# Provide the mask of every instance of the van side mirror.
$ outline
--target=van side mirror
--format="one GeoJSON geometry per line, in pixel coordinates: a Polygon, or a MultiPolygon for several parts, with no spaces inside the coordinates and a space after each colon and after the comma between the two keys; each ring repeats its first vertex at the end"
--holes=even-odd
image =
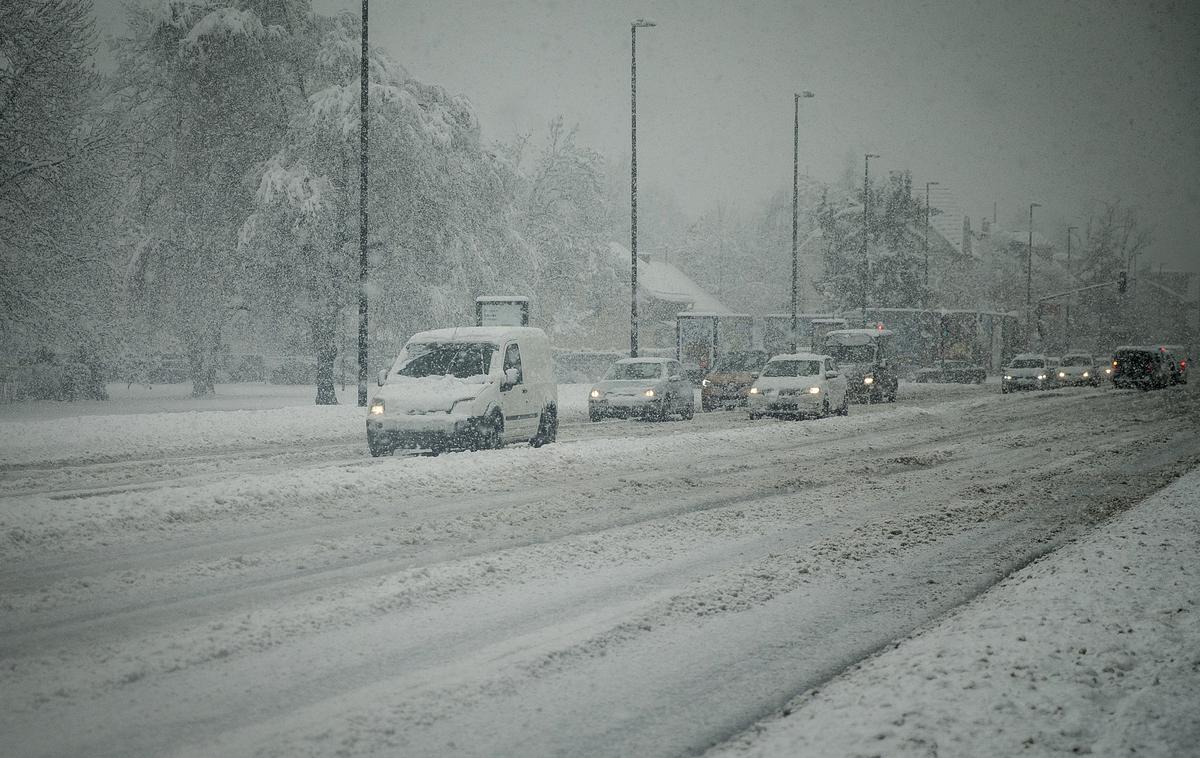
{"type": "Polygon", "coordinates": [[[377,376],[377,385],[382,386],[385,384],[388,372],[387,370],[380,370],[377,376]]]}
{"type": "Polygon", "coordinates": [[[835,371],[828,371],[824,373],[826,379],[831,379],[839,377],[839,373],[835,371]]]}
{"type": "Polygon", "coordinates": [[[503,389],[511,388],[520,382],[521,378],[521,370],[515,367],[510,367],[504,371],[504,382],[502,388],[503,389]]]}

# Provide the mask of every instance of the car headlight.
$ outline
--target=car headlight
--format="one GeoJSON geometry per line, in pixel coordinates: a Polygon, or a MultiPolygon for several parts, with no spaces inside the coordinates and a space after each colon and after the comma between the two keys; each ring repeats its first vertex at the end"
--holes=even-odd
{"type": "Polygon", "coordinates": [[[1112,369],[1110,368],[1106,368],[1105,373],[1111,375],[1112,371],[1112,369]]]}
{"type": "Polygon", "coordinates": [[[385,411],[385,405],[382,399],[377,398],[372,401],[369,410],[370,415],[383,415],[385,411]]]}
{"type": "Polygon", "coordinates": [[[874,380],[873,376],[868,375],[863,378],[863,385],[869,385],[873,384],[874,380]]]}
{"type": "Polygon", "coordinates": [[[1082,375],[1083,378],[1087,378],[1091,375],[1090,374],[1088,371],[1084,371],[1082,375]]]}
{"type": "Polygon", "coordinates": [[[655,397],[655,390],[651,388],[644,391],[644,396],[650,398],[655,397]]]}
{"type": "Polygon", "coordinates": [[[1066,378],[1066,376],[1065,372],[1059,372],[1058,377],[1061,378],[1066,378]]]}
{"type": "Polygon", "coordinates": [[[1045,374],[1044,374],[1040,374],[1036,376],[1039,381],[1047,379],[1045,374]]]}
{"type": "Polygon", "coordinates": [[[756,395],[761,394],[761,390],[756,386],[752,386],[747,393],[751,395],[756,395]]]}
{"type": "Polygon", "coordinates": [[[599,389],[593,388],[590,393],[590,397],[594,399],[600,398],[603,395],[599,389]]]}
{"type": "Polygon", "coordinates": [[[1004,375],[1004,380],[1012,380],[1013,377],[1010,375],[1004,375]]]}
{"type": "Polygon", "coordinates": [[[813,395],[820,394],[821,388],[817,386],[813,386],[808,388],[807,393],[813,395]]]}
{"type": "Polygon", "coordinates": [[[709,386],[713,383],[709,380],[705,378],[706,379],[702,379],[701,383],[702,387],[707,387],[709,386]]]}

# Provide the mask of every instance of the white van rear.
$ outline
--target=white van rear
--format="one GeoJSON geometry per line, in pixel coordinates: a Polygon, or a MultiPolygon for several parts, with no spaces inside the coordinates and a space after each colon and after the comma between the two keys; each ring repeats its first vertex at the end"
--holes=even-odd
{"type": "Polygon", "coordinates": [[[437,453],[445,450],[498,448],[509,442],[527,442],[535,447],[555,441],[557,430],[557,391],[548,339],[541,329],[526,327],[466,327],[428,331],[412,335],[390,369],[379,374],[379,387],[370,404],[366,424],[368,445],[373,456],[388,454],[400,447],[424,449],[437,453]]]}

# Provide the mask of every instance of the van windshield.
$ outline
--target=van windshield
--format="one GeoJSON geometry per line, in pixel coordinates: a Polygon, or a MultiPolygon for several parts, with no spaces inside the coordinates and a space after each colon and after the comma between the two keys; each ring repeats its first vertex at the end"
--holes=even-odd
{"type": "Polygon", "coordinates": [[[1062,366],[1089,366],[1092,362],[1090,356],[1082,355],[1072,355],[1063,357],[1062,366]]]}
{"type": "Polygon", "coordinates": [[[498,345],[491,343],[445,342],[447,343],[426,343],[408,344],[407,349],[407,360],[393,371],[398,375],[416,378],[435,376],[451,376],[461,379],[477,379],[482,382],[489,372],[493,355],[498,349],[498,345]]]}
{"type": "Polygon", "coordinates": [[[1045,368],[1045,361],[1041,359],[1036,359],[1028,358],[1026,359],[1016,359],[1012,361],[1011,368],[1045,368]]]}
{"type": "Polygon", "coordinates": [[[639,362],[635,363],[614,363],[603,377],[607,380],[642,380],[659,378],[662,374],[665,364],[654,362],[639,362]]]}
{"type": "Polygon", "coordinates": [[[828,351],[839,363],[856,364],[871,363],[875,361],[876,349],[872,344],[847,346],[843,345],[828,345],[828,351]]]}
{"type": "Polygon", "coordinates": [[[767,363],[762,375],[768,377],[802,377],[818,375],[821,371],[821,362],[810,360],[778,360],[767,363]]]}

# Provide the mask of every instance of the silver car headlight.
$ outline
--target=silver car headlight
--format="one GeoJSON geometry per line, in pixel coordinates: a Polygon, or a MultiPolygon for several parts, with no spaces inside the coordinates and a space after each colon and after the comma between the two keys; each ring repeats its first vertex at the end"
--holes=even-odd
{"type": "Polygon", "coordinates": [[[759,395],[762,391],[757,386],[753,386],[749,388],[748,394],[753,395],[759,395]]]}
{"type": "Polygon", "coordinates": [[[1084,371],[1082,375],[1083,378],[1088,378],[1090,375],[1091,374],[1087,371],[1084,371]]]}
{"type": "Polygon", "coordinates": [[[1046,375],[1044,374],[1040,374],[1036,376],[1038,380],[1044,380],[1046,379],[1046,375]]]}
{"type": "Polygon", "coordinates": [[[1066,378],[1066,376],[1065,372],[1059,372],[1058,377],[1061,378],[1066,378]]]}
{"type": "Polygon", "coordinates": [[[655,397],[656,394],[654,389],[651,388],[644,391],[643,395],[646,397],[651,398],[655,397]]]}
{"type": "Polygon", "coordinates": [[[820,394],[821,390],[820,386],[812,386],[807,389],[807,393],[813,395],[820,394]]]}
{"type": "Polygon", "coordinates": [[[871,385],[874,381],[874,376],[868,375],[863,377],[863,385],[871,385]]]}
{"type": "Polygon", "coordinates": [[[385,405],[383,400],[379,398],[376,398],[372,400],[369,410],[370,415],[383,415],[385,411],[385,405]]]}
{"type": "Polygon", "coordinates": [[[1011,380],[1014,378],[1010,375],[1004,375],[1004,380],[1011,380]]]}
{"type": "Polygon", "coordinates": [[[603,393],[597,388],[593,388],[590,393],[590,397],[593,399],[597,399],[601,397],[603,393]]]}

